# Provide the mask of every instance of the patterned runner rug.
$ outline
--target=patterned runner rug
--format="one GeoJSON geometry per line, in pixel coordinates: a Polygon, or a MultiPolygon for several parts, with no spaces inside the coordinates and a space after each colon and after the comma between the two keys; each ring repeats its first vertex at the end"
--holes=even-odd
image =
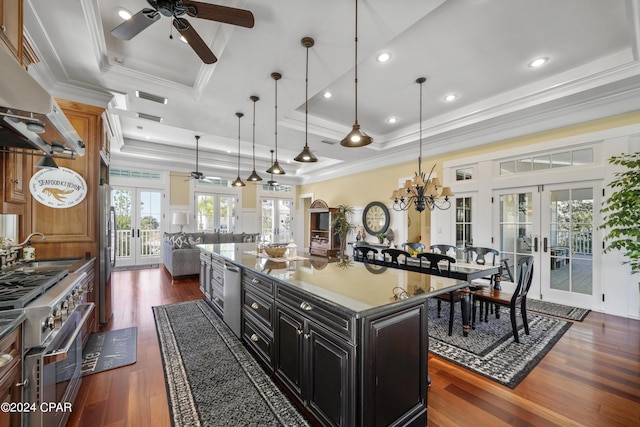
{"type": "Polygon", "coordinates": [[[174,427],[220,426],[308,426],[309,424],[288,399],[277,387],[229,329],[203,300],[153,307],[161,351],[172,421],[174,427]]]}
{"type": "Polygon", "coordinates": [[[466,338],[462,334],[462,324],[459,304],[456,304],[453,331],[453,335],[448,337],[448,323],[449,303],[443,303],[441,317],[437,317],[436,300],[429,300],[429,351],[434,354],[511,388],[515,388],[537,364],[570,327],[573,323],[547,316],[540,316],[528,311],[530,335],[525,335],[520,314],[517,313],[518,319],[520,344],[514,341],[508,310],[501,308],[500,320],[490,313],[488,322],[478,322],[475,329],[471,330],[466,338]]]}
{"type": "Polygon", "coordinates": [[[576,321],[583,321],[590,312],[590,310],[586,309],[569,306],[550,302],[527,298],[527,312],[532,311],[542,314],[554,316],[576,321]]]}

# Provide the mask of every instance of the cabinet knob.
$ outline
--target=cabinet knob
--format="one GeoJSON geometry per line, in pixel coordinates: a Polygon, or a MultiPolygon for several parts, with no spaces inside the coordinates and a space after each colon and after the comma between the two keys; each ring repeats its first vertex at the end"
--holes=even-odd
{"type": "Polygon", "coordinates": [[[297,334],[300,335],[304,332],[303,331],[302,329],[297,329],[297,334]]]}
{"type": "Polygon", "coordinates": [[[310,334],[304,334],[304,338],[307,339],[311,338],[310,337],[310,334]]]}
{"type": "Polygon", "coordinates": [[[258,284],[259,282],[260,281],[256,278],[253,278],[251,282],[254,284],[258,284]]]}
{"type": "Polygon", "coordinates": [[[259,337],[255,334],[252,334],[250,338],[251,340],[255,342],[259,341],[259,337]]]}
{"type": "Polygon", "coordinates": [[[12,179],[11,181],[12,183],[17,185],[18,184],[21,182],[17,179],[12,179]]]}
{"type": "Polygon", "coordinates": [[[259,309],[259,305],[255,302],[251,304],[251,308],[255,309],[255,310],[259,309]]]}
{"type": "Polygon", "coordinates": [[[216,297],[214,300],[219,303],[220,302],[220,298],[216,297]]]}
{"type": "Polygon", "coordinates": [[[13,356],[9,354],[5,353],[0,353],[0,368],[1,368],[9,364],[13,361],[13,356]]]}
{"type": "Polygon", "coordinates": [[[17,387],[27,387],[29,383],[28,379],[25,379],[23,382],[17,383],[14,385],[17,387]]]}
{"type": "Polygon", "coordinates": [[[300,308],[303,310],[307,311],[311,311],[313,307],[308,303],[308,302],[304,301],[300,304],[300,308]]]}

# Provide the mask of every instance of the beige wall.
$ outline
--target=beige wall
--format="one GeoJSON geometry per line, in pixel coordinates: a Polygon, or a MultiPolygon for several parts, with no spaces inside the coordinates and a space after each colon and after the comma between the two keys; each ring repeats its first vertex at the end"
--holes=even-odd
{"type": "MultiPolygon", "coordinates": [[[[190,190],[189,173],[170,171],[170,199],[169,203],[171,206],[178,205],[190,206],[190,190]]],[[[242,209],[255,209],[257,204],[256,200],[257,186],[260,184],[246,183],[246,186],[242,188],[242,209]]]]}

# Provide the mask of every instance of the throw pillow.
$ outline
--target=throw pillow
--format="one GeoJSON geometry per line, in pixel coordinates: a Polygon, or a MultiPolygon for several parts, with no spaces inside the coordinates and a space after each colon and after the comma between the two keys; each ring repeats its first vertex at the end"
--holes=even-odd
{"type": "Polygon", "coordinates": [[[190,246],[188,236],[187,236],[183,233],[177,233],[177,235],[173,236],[173,248],[176,249],[182,249],[189,248],[190,246]]]}

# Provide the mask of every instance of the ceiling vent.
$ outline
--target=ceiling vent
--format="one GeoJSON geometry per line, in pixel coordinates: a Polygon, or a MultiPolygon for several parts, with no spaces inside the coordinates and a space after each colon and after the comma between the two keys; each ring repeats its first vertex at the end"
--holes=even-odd
{"type": "Polygon", "coordinates": [[[136,91],[136,97],[147,100],[163,104],[167,104],[168,100],[164,97],[156,95],[141,91],[136,91]]]}
{"type": "Polygon", "coordinates": [[[139,118],[140,118],[161,123],[162,121],[163,123],[163,118],[161,117],[143,113],[138,112],[137,114],[139,118]]]}
{"type": "Polygon", "coordinates": [[[338,141],[326,140],[321,140],[322,143],[330,145],[335,145],[337,142],[338,141]]]}

